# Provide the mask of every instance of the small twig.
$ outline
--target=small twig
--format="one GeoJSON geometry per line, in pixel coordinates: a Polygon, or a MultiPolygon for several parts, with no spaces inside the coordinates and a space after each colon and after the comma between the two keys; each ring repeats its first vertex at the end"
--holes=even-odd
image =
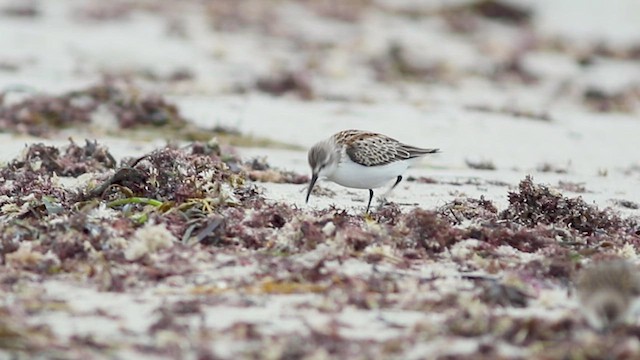
{"type": "Polygon", "coordinates": [[[450,211],[452,215],[455,219],[457,223],[457,224],[461,224],[462,222],[455,213],[452,208],[449,208],[449,212],[450,211]]]}
{"type": "Polygon", "coordinates": [[[136,182],[138,181],[142,182],[144,175],[140,170],[134,169],[130,167],[126,167],[120,169],[112,176],[106,180],[100,185],[93,189],[87,193],[81,195],[80,201],[86,201],[97,197],[101,197],[104,192],[113,184],[120,184],[127,180],[136,182]]]}

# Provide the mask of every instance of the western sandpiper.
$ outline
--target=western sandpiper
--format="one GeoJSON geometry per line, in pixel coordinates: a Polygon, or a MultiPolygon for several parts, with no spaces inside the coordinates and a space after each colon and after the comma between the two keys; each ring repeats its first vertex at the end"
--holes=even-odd
{"type": "Polygon", "coordinates": [[[640,294],[640,277],[638,273],[638,268],[622,260],[611,260],[598,263],[585,269],[580,273],[576,283],[577,294],[582,306],[582,310],[589,324],[596,329],[608,329],[618,324],[628,321],[633,312],[634,302],[640,294]]]}
{"type": "Polygon", "coordinates": [[[401,182],[403,173],[423,156],[427,154],[437,153],[440,149],[425,149],[407,145],[382,134],[357,130],[346,130],[337,133],[325,140],[319,142],[310,149],[308,155],[308,161],[312,171],[312,177],[306,197],[306,203],[318,178],[326,178],[342,186],[369,190],[369,198],[366,210],[368,213],[373,197],[373,189],[382,186],[393,179],[397,179],[390,190],[394,188],[401,182]]]}

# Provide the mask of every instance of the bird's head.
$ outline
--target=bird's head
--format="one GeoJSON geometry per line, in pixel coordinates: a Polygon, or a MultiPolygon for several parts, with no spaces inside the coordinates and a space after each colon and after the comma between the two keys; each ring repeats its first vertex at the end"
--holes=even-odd
{"type": "Polygon", "coordinates": [[[306,197],[306,201],[307,203],[313,188],[318,178],[326,176],[332,173],[338,165],[339,157],[339,153],[336,151],[335,144],[330,141],[323,141],[314,145],[308,152],[308,162],[312,172],[312,176],[306,197]]]}
{"type": "Polygon", "coordinates": [[[630,306],[629,299],[624,295],[611,290],[602,290],[592,295],[587,304],[592,313],[591,318],[587,315],[587,319],[591,324],[594,327],[601,330],[607,330],[616,325],[625,321],[630,306]]]}

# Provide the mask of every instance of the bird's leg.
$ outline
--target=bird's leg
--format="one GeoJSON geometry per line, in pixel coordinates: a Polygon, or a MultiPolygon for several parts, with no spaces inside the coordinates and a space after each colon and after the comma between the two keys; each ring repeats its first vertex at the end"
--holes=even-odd
{"type": "Polygon", "coordinates": [[[394,184],[389,191],[389,192],[395,188],[402,180],[403,179],[402,175],[398,175],[397,178],[396,182],[394,184]]]}
{"type": "Polygon", "coordinates": [[[373,196],[374,193],[372,189],[369,189],[369,198],[367,207],[365,213],[369,213],[369,210],[373,196]]]}
{"type": "Polygon", "coordinates": [[[378,208],[379,211],[388,201],[387,202],[387,197],[397,185],[401,182],[403,178],[402,175],[398,175],[396,181],[390,189],[384,193],[384,195],[380,198],[380,202],[378,208]]]}

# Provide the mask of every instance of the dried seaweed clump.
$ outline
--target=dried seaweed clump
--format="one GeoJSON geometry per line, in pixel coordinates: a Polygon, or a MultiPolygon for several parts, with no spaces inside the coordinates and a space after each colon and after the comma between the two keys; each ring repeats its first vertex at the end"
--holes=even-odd
{"type": "Polygon", "coordinates": [[[278,183],[301,184],[309,182],[309,178],[308,175],[303,175],[290,171],[275,169],[270,166],[264,158],[260,159],[256,158],[243,164],[248,178],[253,181],[263,182],[278,183]]]}
{"type": "Polygon", "coordinates": [[[315,96],[315,92],[309,75],[303,72],[286,72],[257,79],[255,86],[257,90],[277,96],[281,96],[290,93],[294,93],[304,100],[312,100],[315,96]]]}
{"type": "Polygon", "coordinates": [[[37,95],[32,97],[11,105],[0,104],[0,130],[41,137],[46,136],[58,129],[89,124],[91,115],[94,109],[91,104],[80,101],[76,97],[65,95],[57,97],[55,96],[37,95]]]}
{"type": "Polygon", "coordinates": [[[21,156],[0,169],[0,219],[0,231],[3,235],[0,251],[1,261],[5,262],[5,255],[19,251],[14,257],[14,263],[24,268],[47,273],[59,271],[60,262],[70,258],[85,258],[88,251],[84,242],[95,244],[96,248],[108,248],[102,242],[103,227],[90,223],[84,213],[76,214],[77,195],[54,179],[56,175],[65,176],[76,176],[88,172],[103,172],[115,166],[115,162],[106,148],[94,142],[87,141],[84,147],[79,146],[72,141],[64,150],[55,147],[37,144],[27,147],[21,156]]]}
{"type": "MultiPolygon", "coordinates": [[[[0,260],[10,259],[14,267],[48,273],[77,269],[78,261],[83,262],[99,253],[101,258],[121,264],[136,261],[153,263],[148,254],[169,248],[180,239],[190,244],[200,242],[224,233],[225,223],[233,224],[248,218],[249,210],[264,203],[251,184],[246,184],[241,170],[232,171],[222,159],[218,148],[212,149],[199,143],[185,148],[167,147],[149,154],[115,171],[111,170],[115,163],[105,148],[92,141],[81,147],[72,142],[65,150],[36,143],[28,148],[23,159],[15,160],[0,170],[0,233],[6,235],[0,243],[0,260]],[[55,178],[56,174],[68,176],[77,175],[88,171],[98,173],[81,191],[67,189],[55,178]],[[131,242],[140,227],[159,230],[149,232],[150,243],[146,241],[131,242]]],[[[259,223],[258,227],[276,229],[290,219],[292,210],[288,208],[265,214],[271,217],[268,223],[259,223]]],[[[126,288],[125,277],[96,270],[106,279],[98,279],[105,289],[116,290],[126,288]]],[[[178,270],[159,270],[145,266],[146,277],[156,279],[178,270]]]]}
{"type": "Polygon", "coordinates": [[[5,167],[0,172],[0,217],[4,216],[9,213],[13,213],[18,212],[24,214],[28,212],[38,215],[46,213],[45,209],[46,205],[43,201],[43,199],[48,202],[53,206],[57,208],[54,202],[65,203],[71,198],[71,193],[54,184],[50,176],[43,175],[22,169],[18,171],[13,171],[5,167]],[[25,209],[21,206],[30,202],[35,206],[25,209]]]}
{"type": "Polygon", "coordinates": [[[282,229],[286,224],[291,222],[296,212],[295,209],[285,204],[266,204],[262,198],[257,197],[245,205],[254,209],[246,212],[246,208],[230,208],[224,209],[221,213],[221,222],[219,231],[213,232],[204,239],[203,243],[221,246],[238,245],[243,248],[256,249],[266,248],[270,246],[269,238],[278,232],[285,236],[290,233],[291,229],[282,229]]]}
{"type": "Polygon", "coordinates": [[[101,173],[115,167],[116,163],[107,148],[95,142],[87,141],[82,148],[72,141],[63,151],[59,148],[45,145],[41,143],[28,146],[20,157],[13,160],[0,170],[0,178],[2,182],[0,189],[0,196],[7,197],[1,203],[11,204],[15,206],[21,206],[26,202],[45,199],[49,207],[47,211],[51,210],[52,203],[66,204],[73,197],[71,192],[58,185],[53,184],[53,175],[76,177],[85,173],[101,173]]]}
{"type": "Polygon", "coordinates": [[[186,125],[187,121],[181,115],[175,105],[166,101],[162,96],[154,94],[141,94],[139,90],[135,89],[124,89],[108,83],[98,85],[76,93],[80,95],[87,94],[92,99],[94,108],[100,105],[106,105],[111,112],[116,116],[119,126],[124,129],[132,128],[140,126],[152,126],[159,127],[166,126],[177,129],[186,125]]]}
{"type": "Polygon", "coordinates": [[[438,213],[450,219],[453,224],[459,224],[463,221],[476,219],[483,220],[493,220],[497,219],[497,209],[491,201],[481,197],[480,199],[468,198],[458,198],[438,208],[438,213]]]}
{"type": "Polygon", "coordinates": [[[206,13],[211,25],[216,31],[229,32],[234,32],[249,29],[253,29],[263,33],[268,33],[272,32],[273,25],[278,23],[276,11],[278,9],[267,2],[259,0],[248,0],[244,1],[228,0],[220,0],[206,3],[206,13]]]}
{"type": "Polygon", "coordinates": [[[611,112],[616,112],[631,113],[635,111],[639,108],[640,100],[640,88],[636,87],[631,87],[615,92],[611,93],[601,89],[591,87],[586,89],[583,94],[583,101],[586,106],[593,111],[602,113],[611,112]]]}
{"type": "Polygon", "coordinates": [[[534,227],[539,224],[547,224],[564,225],[588,235],[594,234],[597,230],[615,230],[624,225],[622,219],[606,210],[599,210],[595,206],[587,204],[582,198],[567,198],[545,186],[534,184],[531,177],[527,176],[519,185],[519,192],[509,192],[509,207],[499,215],[503,219],[513,221],[528,227],[534,227]]]}
{"type": "Polygon", "coordinates": [[[5,131],[42,137],[46,137],[62,128],[87,126],[91,123],[94,112],[103,105],[117,120],[117,125],[124,129],[140,126],[170,126],[174,128],[182,128],[188,122],[180,115],[176,106],[156,95],[142,94],[138,90],[125,89],[108,83],[104,83],[85,89],[71,92],[57,96],[45,95],[38,95],[10,105],[0,104],[0,128],[5,131]]]}
{"type": "MultiPolygon", "coordinates": [[[[203,199],[213,196],[215,201],[228,202],[237,202],[233,189],[241,187],[244,183],[244,179],[239,173],[235,173],[230,170],[226,163],[222,161],[219,150],[215,152],[202,151],[202,145],[197,143],[185,148],[178,148],[169,146],[146,155],[139,159],[133,164],[136,174],[131,181],[124,181],[122,185],[127,186],[133,196],[141,196],[162,201],[172,201],[179,204],[191,199],[203,199]]],[[[130,167],[122,170],[131,171],[130,167]]],[[[212,204],[213,208],[219,204],[212,204]]]]}
{"type": "Polygon", "coordinates": [[[0,9],[0,14],[8,17],[25,18],[35,18],[40,16],[42,12],[41,10],[36,2],[25,1],[23,2],[11,2],[7,5],[3,5],[0,9]]]}
{"type": "Polygon", "coordinates": [[[413,210],[404,216],[404,226],[409,229],[402,246],[412,248],[423,248],[430,252],[439,252],[459,241],[464,239],[462,230],[453,227],[447,219],[434,212],[417,208],[413,210]]]}
{"type": "Polygon", "coordinates": [[[466,229],[466,235],[470,238],[476,239],[487,243],[493,246],[497,246],[508,245],[522,252],[532,253],[544,248],[550,244],[554,244],[555,241],[551,230],[543,228],[527,229],[529,228],[515,229],[508,224],[502,224],[495,222],[489,222],[477,227],[473,227],[466,229]]]}
{"type": "Polygon", "coordinates": [[[384,82],[399,80],[442,81],[447,81],[451,76],[451,69],[446,66],[440,61],[435,61],[423,60],[414,56],[408,51],[409,47],[405,44],[397,42],[390,42],[385,52],[371,59],[370,64],[376,75],[377,80],[384,82]]]}
{"type": "Polygon", "coordinates": [[[449,12],[469,12],[485,18],[504,22],[517,25],[523,25],[530,21],[533,14],[531,10],[527,8],[514,5],[509,2],[493,0],[479,0],[465,5],[453,7],[449,12]]]}
{"type": "Polygon", "coordinates": [[[21,158],[13,160],[7,167],[7,171],[16,171],[22,169],[42,174],[55,174],[59,176],[70,176],[75,177],[88,172],[101,172],[115,168],[116,164],[115,160],[106,147],[97,143],[97,141],[90,142],[88,139],[84,147],[79,146],[70,139],[70,143],[64,150],[64,154],[60,154],[60,149],[40,143],[31,145],[26,148],[21,158]]]}
{"type": "MultiPolygon", "coordinates": [[[[246,182],[247,170],[252,164],[245,165],[231,153],[223,153],[216,143],[197,143],[181,148],[169,146],[146,155],[134,161],[127,161],[114,172],[115,162],[107,150],[93,141],[81,147],[72,142],[65,149],[39,144],[28,147],[23,157],[12,162],[0,170],[3,181],[0,191],[1,215],[23,225],[12,223],[0,228],[5,234],[17,234],[12,238],[39,241],[38,252],[46,253],[50,248],[60,261],[68,258],[85,259],[87,254],[86,243],[90,243],[96,249],[112,249],[111,257],[134,260],[146,258],[139,251],[128,255],[107,245],[116,237],[125,238],[131,235],[137,226],[148,224],[162,224],[177,239],[191,245],[195,243],[256,249],[266,247],[274,233],[292,220],[298,210],[286,204],[267,204],[251,183],[246,182]],[[97,173],[81,190],[66,189],[54,176],[76,176],[86,172],[97,173]]],[[[18,243],[11,241],[2,244],[2,254],[17,251],[18,243]]]]}

